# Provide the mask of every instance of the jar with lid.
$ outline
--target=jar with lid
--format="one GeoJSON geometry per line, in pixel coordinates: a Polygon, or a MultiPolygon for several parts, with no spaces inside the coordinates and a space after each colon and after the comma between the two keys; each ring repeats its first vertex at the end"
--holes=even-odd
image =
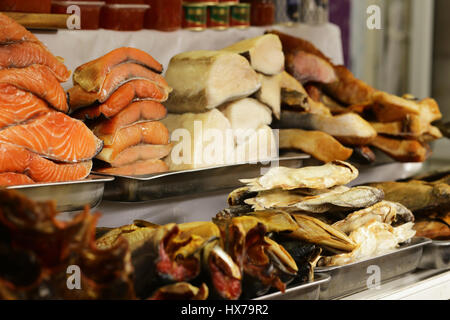
{"type": "Polygon", "coordinates": [[[150,9],[148,9],[145,18],[144,27],[148,29],[153,29],[163,31],[174,31],[180,29],[182,24],[182,0],[146,0],[146,3],[150,5],[150,9]]]}
{"type": "Polygon", "coordinates": [[[244,0],[240,2],[251,3],[251,25],[256,26],[265,26],[274,24],[275,20],[275,4],[273,0],[244,0]]]}

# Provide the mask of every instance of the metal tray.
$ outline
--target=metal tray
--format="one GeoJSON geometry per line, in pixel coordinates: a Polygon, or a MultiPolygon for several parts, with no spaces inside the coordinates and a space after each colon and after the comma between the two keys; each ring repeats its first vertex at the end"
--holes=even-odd
{"type": "Polygon", "coordinates": [[[289,288],[284,293],[278,292],[259,297],[253,300],[318,300],[321,286],[325,285],[329,282],[331,277],[325,274],[316,274],[314,281],[304,284],[289,288]]]}
{"type": "Polygon", "coordinates": [[[50,183],[41,183],[29,185],[15,186],[8,187],[7,189],[12,189],[18,191],[35,201],[47,201],[52,200],[56,202],[56,208],[58,212],[71,212],[83,210],[84,206],[89,205],[92,209],[99,205],[102,199],[106,182],[112,182],[115,178],[95,175],[90,175],[88,178],[78,181],[50,183]]]}
{"type": "Polygon", "coordinates": [[[419,265],[419,268],[424,269],[450,269],[450,241],[438,241],[434,240],[425,247],[423,253],[422,258],[419,265]]]}
{"type": "Polygon", "coordinates": [[[327,274],[331,276],[331,280],[320,287],[320,299],[330,300],[342,297],[362,291],[367,290],[367,282],[374,273],[369,273],[369,267],[376,266],[380,268],[380,283],[411,272],[417,268],[422,256],[424,246],[431,243],[431,240],[425,238],[415,237],[410,244],[403,245],[399,248],[382,255],[342,266],[322,267],[314,269],[316,274],[327,274]]]}
{"type": "MultiPolygon", "coordinates": [[[[128,202],[136,202],[165,199],[174,197],[205,193],[235,188],[241,186],[239,179],[253,178],[261,175],[261,169],[265,167],[263,163],[251,164],[248,163],[244,164],[240,164],[183,171],[169,172],[161,174],[155,174],[144,176],[120,176],[114,175],[115,179],[113,182],[106,184],[104,198],[106,200],[128,202]]],[[[280,166],[293,167],[301,167],[304,159],[308,159],[311,156],[304,154],[279,158],[272,161],[278,161],[280,166]]]]}

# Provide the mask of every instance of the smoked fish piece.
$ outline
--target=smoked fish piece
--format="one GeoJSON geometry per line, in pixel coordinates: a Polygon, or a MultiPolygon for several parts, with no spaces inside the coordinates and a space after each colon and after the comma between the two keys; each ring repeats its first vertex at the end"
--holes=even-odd
{"type": "Polygon", "coordinates": [[[92,129],[96,135],[106,135],[115,133],[119,129],[137,122],[152,120],[161,120],[167,115],[167,111],[161,103],[157,102],[144,100],[132,103],[127,107],[111,118],[99,121],[92,129]]]}
{"type": "Polygon", "coordinates": [[[160,160],[156,160],[152,160],[140,161],[118,168],[103,168],[96,170],[97,172],[115,175],[123,175],[127,176],[136,175],[142,175],[156,173],[160,173],[168,171],[168,166],[164,161],[160,160]]]}
{"type": "Polygon", "coordinates": [[[14,86],[6,84],[0,84],[0,129],[13,125],[16,125],[36,117],[53,111],[46,102],[32,94],[32,93],[21,90],[14,86]]]}
{"type": "Polygon", "coordinates": [[[0,84],[8,84],[13,85],[21,89],[32,93],[49,103],[55,109],[62,112],[67,113],[69,109],[67,102],[66,95],[63,89],[51,70],[45,66],[41,65],[32,65],[25,68],[13,68],[0,70],[0,84]]]}
{"type": "Polygon", "coordinates": [[[128,47],[122,47],[114,50],[99,58],[79,66],[75,71],[73,77],[74,83],[80,84],[82,88],[89,92],[99,92],[108,74],[116,67],[125,64],[133,63],[134,64],[138,64],[157,73],[161,73],[163,69],[162,65],[149,54],[139,49],[128,47]]]}
{"type": "Polygon", "coordinates": [[[50,113],[40,116],[25,124],[9,127],[0,132],[0,141],[23,147],[28,150],[50,159],[62,162],[80,162],[90,160],[96,156],[102,148],[103,144],[84,123],[59,112],[50,112],[50,113]]]}
{"type": "Polygon", "coordinates": [[[4,187],[9,186],[24,185],[33,184],[35,183],[32,179],[27,176],[23,174],[13,173],[7,172],[9,173],[0,173],[0,186],[4,187]]]}
{"type": "Polygon", "coordinates": [[[92,161],[70,164],[59,164],[46,159],[21,147],[4,143],[0,143],[0,173],[6,173],[11,172],[28,175],[34,182],[57,182],[81,180],[88,176],[92,168],[92,161]]]}
{"type": "Polygon", "coordinates": [[[0,68],[23,68],[35,64],[47,66],[53,73],[60,82],[66,82],[70,77],[70,72],[63,63],[50,53],[47,49],[35,42],[21,42],[17,43],[13,43],[0,46],[0,68]]]}
{"type": "Polygon", "coordinates": [[[115,158],[119,153],[128,148],[140,144],[146,144],[165,145],[169,143],[170,135],[168,130],[165,125],[158,121],[150,121],[135,124],[121,129],[115,133],[110,135],[102,135],[98,136],[104,143],[104,147],[98,156],[99,159],[104,158],[115,158]]]}
{"type": "Polygon", "coordinates": [[[130,147],[124,150],[118,154],[114,157],[111,156],[115,153],[113,148],[104,148],[103,152],[97,157],[99,159],[103,161],[107,162],[113,167],[120,167],[137,162],[137,161],[154,160],[162,159],[168,155],[172,149],[172,144],[163,145],[142,144],[130,147]]]}

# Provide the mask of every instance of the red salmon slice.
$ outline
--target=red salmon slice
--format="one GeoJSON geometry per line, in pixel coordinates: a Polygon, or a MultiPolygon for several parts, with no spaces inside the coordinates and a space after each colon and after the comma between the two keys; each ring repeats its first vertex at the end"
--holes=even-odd
{"type": "Polygon", "coordinates": [[[20,124],[33,118],[53,111],[45,102],[31,93],[19,89],[14,86],[5,84],[0,84],[0,130],[8,126],[20,124]]]}
{"type": "Polygon", "coordinates": [[[17,42],[29,41],[38,43],[43,46],[39,40],[32,33],[27,30],[13,19],[5,15],[0,13],[0,44],[5,44],[17,42]]]}
{"type": "Polygon", "coordinates": [[[0,143],[0,173],[12,172],[16,173],[25,174],[35,182],[53,182],[72,181],[84,179],[89,175],[92,168],[92,161],[83,162],[74,164],[58,164],[44,158],[21,147],[4,143],[0,143]]]}
{"type": "Polygon", "coordinates": [[[113,68],[102,80],[101,85],[99,89],[93,89],[84,82],[91,82],[92,78],[79,79],[78,81],[74,81],[74,84],[78,84],[83,90],[97,94],[97,100],[101,103],[105,102],[115,90],[125,83],[137,79],[145,79],[153,81],[160,87],[170,92],[170,89],[166,81],[163,76],[152,71],[140,65],[133,63],[124,63],[113,68]]]}
{"type": "Polygon", "coordinates": [[[168,130],[165,125],[158,121],[152,121],[150,122],[144,122],[135,124],[131,126],[120,129],[115,134],[98,136],[104,143],[105,148],[105,153],[100,152],[98,156],[99,159],[104,158],[114,158],[121,152],[130,147],[140,144],[146,144],[165,145],[169,143],[170,136],[168,130]]]}
{"type": "Polygon", "coordinates": [[[114,175],[133,176],[138,175],[143,175],[157,173],[167,172],[169,169],[167,165],[164,161],[160,160],[147,160],[145,161],[138,161],[132,164],[128,165],[118,168],[104,168],[96,170],[97,172],[109,174],[114,175]]]}
{"type": "Polygon", "coordinates": [[[76,112],[72,115],[75,117],[82,120],[86,118],[91,119],[99,117],[103,115],[107,117],[111,117],[115,115],[134,101],[139,100],[148,100],[160,102],[167,101],[170,91],[160,87],[152,81],[148,80],[132,80],[119,87],[110,97],[107,101],[100,105],[93,105],[97,100],[97,95],[92,93],[88,93],[79,86],[77,85],[68,90],[69,102],[71,110],[76,112]],[[76,110],[87,106],[91,107],[80,110],[76,110]]]}
{"type": "Polygon", "coordinates": [[[0,46],[0,68],[23,68],[35,64],[44,65],[49,68],[60,82],[66,82],[70,77],[70,72],[63,63],[62,63],[47,50],[37,43],[29,42],[22,42],[20,43],[16,43],[0,46]]]}
{"type": "Polygon", "coordinates": [[[91,128],[97,136],[113,134],[118,130],[137,122],[152,120],[160,120],[166,117],[167,113],[167,110],[161,103],[152,101],[139,101],[130,104],[130,105],[111,118],[98,121],[96,125],[91,128]]]}
{"type": "Polygon", "coordinates": [[[110,156],[115,153],[113,148],[104,148],[103,151],[97,158],[108,163],[113,167],[121,167],[139,161],[152,160],[156,160],[161,159],[165,157],[169,154],[172,149],[172,144],[162,145],[158,145],[142,144],[125,149],[114,157],[110,156]]]}
{"type": "Polygon", "coordinates": [[[13,85],[23,90],[33,93],[47,102],[54,108],[65,113],[68,113],[68,106],[65,93],[59,82],[55,77],[50,69],[45,66],[39,65],[33,65],[25,68],[13,68],[0,70],[0,84],[8,84],[13,85]]]}
{"type": "Polygon", "coordinates": [[[0,173],[0,186],[6,187],[7,186],[27,185],[36,183],[32,180],[32,179],[27,176],[23,174],[11,173],[0,173]]]}
{"type": "Polygon", "coordinates": [[[139,49],[127,47],[122,47],[112,51],[105,55],[95,60],[86,63],[78,67],[75,71],[73,77],[74,83],[82,84],[82,87],[89,92],[99,92],[108,74],[117,66],[126,63],[131,63],[138,64],[155,72],[161,73],[163,69],[162,65],[149,54],[139,49]]]}
{"type": "Polygon", "coordinates": [[[62,162],[81,162],[90,160],[98,154],[102,148],[102,143],[84,123],[59,112],[51,112],[45,115],[40,116],[25,124],[9,127],[0,132],[0,141],[23,147],[46,158],[62,162]]]}
{"type": "Polygon", "coordinates": [[[338,80],[336,74],[332,65],[327,61],[313,54],[308,53],[304,51],[299,51],[294,54],[290,53],[286,54],[286,67],[289,72],[300,82],[304,84],[309,82],[332,83],[338,80]]]}

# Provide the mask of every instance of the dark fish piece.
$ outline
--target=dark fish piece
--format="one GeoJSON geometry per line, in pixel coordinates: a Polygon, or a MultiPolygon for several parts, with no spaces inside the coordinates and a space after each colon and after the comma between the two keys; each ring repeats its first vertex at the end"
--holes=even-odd
{"type": "Polygon", "coordinates": [[[374,163],[376,159],[376,156],[372,150],[367,146],[361,146],[357,147],[353,147],[353,153],[351,159],[352,160],[356,162],[364,165],[368,165],[374,163]]]}

